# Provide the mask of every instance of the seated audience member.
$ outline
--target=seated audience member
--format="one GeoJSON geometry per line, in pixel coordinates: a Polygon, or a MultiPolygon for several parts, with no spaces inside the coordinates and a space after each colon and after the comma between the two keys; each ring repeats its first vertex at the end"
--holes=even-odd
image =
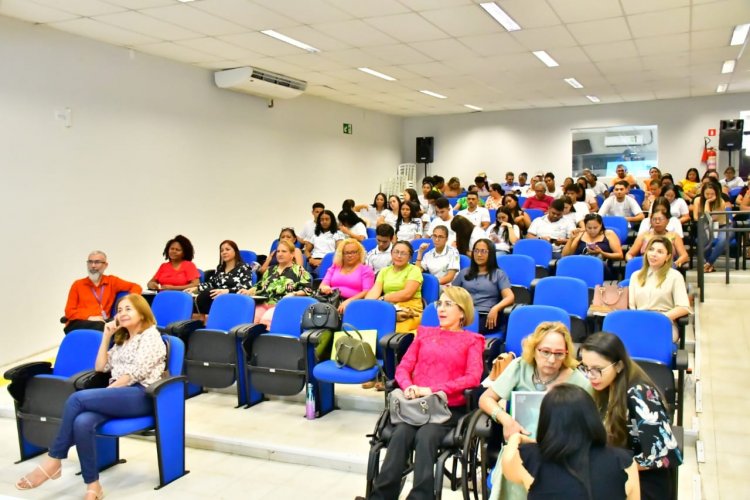
{"type": "Polygon", "coordinates": [[[546,188],[544,183],[539,182],[534,185],[534,196],[526,199],[523,206],[524,209],[539,209],[546,213],[550,205],[554,199],[553,197],[546,194],[546,188]]]}
{"type": "Polygon", "coordinates": [[[583,219],[588,212],[588,206],[583,207],[583,212],[577,212],[574,202],[572,198],[566,195],[559,198],[564,202],[563,217],[569,221],[575,226],[579,226],[579,224],[583,219]]]}
{"type": "MultiPolygon", "coordinates": [[[[535,188],[536,184],[541,182],[544,185],[543,175],[536,175],[532,177],[530,183],[526,187],[524,191],[522,191],[521,195],[526,198],[534,197],[535,193],[535,188]]],[[[545,190],[546,193],[546,187],[545,190]]]]}
{"type": "Polygon", "coordinates": [[[168,241],[163,252],[164,257],[168,262],[163,263],[159,268],[156,273],[148,283],[147,288],[151,290],[183,290],[186,288],[197,286],[200,280],[200,274],[196,267],[192,262],[194,255],[193,247],[189,239],[182,235],[178,235],[168,241]]]}
{"type": "MultiPolygon", "coordinates": [[[[294,255],[294,261],[299,265],[304,267],[304,259],[302,251],[296,247],[297,241],[297,237],[293,228],[288,227],[282,229],[278,237],[278,241],[287,240],[295,246],[294,255]]],[[[276,250],[273,250],[261,266],[257,271],[260,276],[262,276],[268,268],[277,264],[278,262],[276,258],[276,250]]]]}
{"type": "Polygon", "coordinates": [[[661,184],[660,179],[650,179],[646,185],[648,189],[642,205],[642,210],[646,213],[650,212],[652,205],[655,199],[661,196],[661,184]]]}
{"type": "MultiPolygon", "coordinates": [[[[596,195],[593,190],[589,186],[589,182],[586,177],[582,176],[577,179],[576,183],[580,188],[583,193],[583,200],[588,204],[589,208],[589,212],[594,212],[598,211],[599,207],[598,201],[596,195]]],[[[577,201],[581,201],[579,196],[577,201]]]]}
{"type": "Polygon", "coordinates": [[[729,201],[729,197],[728,195],[729,191],[727,187],[721,184],[718,172],[714,170],[710,170],[705,172],[701,180],[701,188],[706,184],[710,182],[714,182],[719,186],[719,190],[722,194],[722,198],[726,201],[729,201]]]}
{"type": "Polygon", "coordinates": [[[527,183],[528,175],[526,172],[521,172],[518,177],[518,185],[517,190],[519,193],[528,188],[529,184],[527,183]]]}
{"type": "Polygon", "coordinates": [[[373,285],[374,281],[374,273],[371,267],[365,264],[366,252],[357,239],[350,238],[343,241],[336,251],[333,264],[328,270],[319,288],[319,292],[325,295],[332,293],[334,289],[340,290],[340,295],[343,300],[338,309],[340,315],[353,300],[362,299],[373,285]]]}
{"type": "Polygon", "coordinates": [[[546,187],[547,195],[553,198],[553,199],[557,199],[564,195],[564,191],[562,188],[558,188],[555,183],[555,175],[551,172],[547,172],[544,177],[544,183],[546,187]]]}
{"type": "Polygon", "coordinates": [[[513,304],[515,299],[509,279],[503,270],[498,267],[494,244],[489,239],[482,239],[473,244],[470,267],[460,270],[453,281],[453,286],[459,286],[465,288],[471,296],[474,307],[479,317],[479,329],[481,334],[495,333],[500,331],[500,314],[504,308],[513,304]]]}
{"type": "Polygon", "coordinates": [[[456,177],[451,177],[448,182],[446,187],[443,192],[445,197],[456,197],[460,196],[464,191],[460,184],[460,180],[456,177]]]}
{"type": "Polygon", "coordinates": [[[618,236],[614,231],[606,229],[601,217],[597,213],[585,215],[583,221],[584,229],[576,228],[571,232],[571,237],[567,242],[562,252],[562,256],[575,255],[589,255],[603,259],[605,264],[605,279],[610,280],[615,278],[615,273],[612,262],[623,259],[622,247],[618,236]]]}
{"type": "MultiPolygon", "coordinates": [[[[468,205],[468,195],[471,193],[477,194],[478,198],[478,188],[472,184],[467,189],[466,195],[461,197],[457,199],[453,209],[458,211],[467,209],[468,205]]],[[[479,197],[477,206],[482,207],[484,206],[484,202],[479,197]]]]}
{"type": "Polygon", "coordinates": [[[64,329],[65,334],[78,329],[93,329],[102,331],[112,309],[117,294],[121,292],[128,292],[139,295],[143,289],[138,285],[121,279],[112,275],[105,275],[104,273],[108,266],[107,257],[103,251],[96,250],[90,253],[86,262],[88,273],[87,277],[75,281],[70,288],[65,308],[66,325],[64,329]]]}
{"type": "Polygon", "coordinates": [[[668,230],[667,224],[670,219],[670,215],[667,208],[660,206],[654,208],[649,218],[650,224],[650,229],[644,233],[639,233],[625,257],[628,262],[635,257],[644,254],[649,241],[655,237],[663,237],[671,242],[677,258],[673,264],[678,268],[689,261],[689,256],[683,242],[682,237],[678,234],[668,230]]]}
{"type": "Polygon", "coordinates": [[[411,241],[422,237],[422,222],[418,215],[419,211],[419,207],[418,203],[410,201],[404,201],[400,208],[400,214],[395,227],[395,240],[411,241]]]}
{"type": "Polygon", "coordinates": [[[549,241],[552,245],[554,258],[560,258],[562,250],[575,227],[575,226],[570,220],[563,218],[564,204],[563,200],[558,199],[552,202],[546,215],[535,219],[531,224],[527,233],[527,238],[537,238],[549,241]]]}
{"type": "Polygon", "coordinates": [[[603,181],[599,181],[597,176],[589,169],[584,169],[583,173],[584,177],[588,180],[590,187],[596,196],[602,195],[606,199],[609,195],[609,190],[607,186],[603,181]]]}
{"type": "Polygon", "coordinates": [[[496,211],[496,220],[494,225],[489,227],[486,232],[487,238],[491,240],[495,245],[497,255],[511,254],[513,246],[520,237],[520,228],[514,223],[511,211],[507,207],[502,207],[496,211]]]}
{"type": "Polygon", "coordinates": [[[745,182],[743,181],[741,177],[737,177],[735,168],[729,165],[724,172],[724,178],[720,182],[721,186],[730,190],[736,188],[740,188],[745,186],[745,182]]]}
{"type": "MultiPolygon", "coordinates": [[[[723,212],[727,209],[727,204],[722,197],[720,185],[715,181],[711,180],[702,187],[700,194],[694,198],[693,207],[693,217],[697,222],[704,213],[717,212],[723,212]]],[[[715,271],[714,264],[719,257],[725,253],[725,244],[732,236],[730,232],[723,232],[715,231],[713,241],[709,242],[704,250],[705,254],[705,258],[704,271],[710,273],[715,271]]],[[[728,216],[723,213],[709,215],[714,229],[719,229],[727,227],[730,222],[728,216]]]]}
{"type": "Polygon", "coordinates": [[[700,174],[696,168],[688,168],[685,178],[676,184],[682,189],[682,197],[690,204],[695,196],[697,196],[701,187],[700,174]]]}
{"type": "Polygon", "coordinates": [[[480,200],[477,194],[473,192],[469,192],[466,197],[467,203],[467,208],[460,211],[456,214],[462,216],[470,221],[475,226],[484,230],[490,225],[490,218],[488,209],[480,206],[479,205],[480,200]]]}
{"type": "Polygon", "coordinates": [[[344,238],[344,235],[338,230],[338,226],[334,214],[329,210],[324,210],[319,215],[315,231],[311,240],[305,244],[305,254],[311,268],[316,269],[325,255],[335,251],[337,247],[344,238]]]}
{"type": "Polygon", "coordinates": [[[536,440],[521,433],[512,434],[505,447],[500,466],[506,479],[524,488],[528,493],[528,499],[551,498],[563,498],[640,499],[638,468],[631,451],[607,445],[607,434],[591,395],[581,388],[570,384],[561,384],[551,389],[544,397],[541,403],[536,440]]]}
{"type": "Polygon", "coordinates": [[[444,193],[446,187],[445,183],[445,179],[441,176],[439,175],[436,175],[432,176],[433,185],[434,189],[440,192],[441,194],[444,193]]]}
{"type": "Polygon", "coordinates": [[[415,264],[423,269],[423,271],[433,275],[438,278],[440,285],[450,284],[460,268],[460,259],[458,251],[456,248],[447,244],[448,234],[448,229],[444,226],[437,226],[432,234],[433,248],[428,251],[429,243],[422,243],[418,249],[415,264]]]}
{"type": "Polygon", "coordinates": [[[662,188],[670,185],[674,185],[677,188],[681,195],[682,195],[682,188],[676,184],[671,173],[664,173],[661,178],[661,184],[662,188]]]}
{"type": "Polygon", "coordinates": [[[199,283],[197,287],[191,287],[184,290],[188,293],[198,293],[195,302],[198,313],[205,315],[209,313],[212,304],[215,298],[222,294],[238,292],[252,287],[252,271],[249,265],[243,261],[236,243],[230,240],[224,240],[220,245],[220,261],[215,272],[203,283],[199,283]]]}
{"type": "MultiPolygon", "coordinates": [[[[427,201],[427,209],[423,212],[422,217],[423,225],[423,229],[427,229],[429,225],[437,216],[437,209],[435,204],[438,199],[443,198],[443,195],[439,192],[435,190],[431,190],[425,197],[427,201]]],[[[450,207],[450,204],[447,205],[450,207]]]]}
{"type": "Polygon", "coordinates": [[[418,196],[421,210],[423,213],[427,213],[428,207],[428,202],[427,197],[428,193],[433,192],[433,185],[430,178],[425,178],[422,183],[422,195],[418,196]]]}
{"type": "Polygon", "coordinates": [[[456,234],[451,228],[451,222],[453,217],[449,201],[444,197],[436,199],[435,203],[436,217],[431,222],[426,232],[426,236],[431,236],[435,227],[440,226],[445,226],[448,231],[448,245],[452,244],[455,240],[456,234]]]}
{"type": "MultiPolygon", "coordinates": [[[[388,209],[387,204],[387,196],[381,192],[376,194],[372,204],[369,205],[365,204],[358,205],[354,207],[354,211],[357,212],[366,219],[370,226],[376,226],[377,222],[380,217],[385,217],[388,209]]],[[[314,226],[312,231],[314,234],[314,226]]]]}
{"type": "Polygon", "coordinates": [[[446,435],[466,413],[464,390],[477,386],[481,380],[484,338],[474,333],[462,329],[473,321],[474,313],[468,292],[457,287],[445,288],[437,304],[440,327],[420,326],[413,342],[397,367],[395,377],[406,398],[413,399],[440,391],[446,392],[451,418],[444,424],[431,423],[418,427],[403,423],[397,424],[389,441],[385,457],[368,499],[375,500],[393,500],[398,498],[402,485],[402,476],[408,465],[413,462],[414,479],[409,498],[434,498],[435,467],[439,446],[446,435]]]}
{"type": "MultiPolygon", "coordinates": [[[[651,212],[662,210],[667,215],[668,219],[666,231],[675,233],[682,238],[684,237],[684,233],[681,221],[672,215],[671,208],[671,204],[665,196],[656,198],[651,207],[651,212]]],[[[641,223],[638,230],[638,236],[651,230],[650,216],[645,218],[641,223]]]]}
{"type": "Polygon", "coordinates": [[[574,181],[572,177],[566,177],[563,181],[562,186],[561,184],[563,194],[564,194],[568,187],[574,184],[574,181]]]}
{"type": "Polygon", "coordinates": [[[626,218],[629,224],[632,224],[643,220],[644,216],[643,212],[637,201],[632,197],[628,195],[628,186],[626,181],[620,181],[615,184],[613,191],[613,196],[608,197],[598,211],[599,215],[606,216],[620,216],[626,218]]]}
{"type": "Polygon", "coordinates": [[[474,180],[475,185],[477,189],[478,196],[482,197],[486,197],[490,195],[489,185],[487,182],[486,178],[481,176],[477,176],[474,180]]]}
{"type": "Polygon", "coordinates": [[[315,202],[312,206],[312,220],[309,220],[304,224],[302,229],[299,234],[299,240],[304,244],[312,241],[312,239],[315,235],[315,230],[319,214],[325,209],[325,205],[319,202],[315,202]]]}
{"type": "Polygon", "coordinates": [[[579,220],[591,211],[590,209],[590,205],[585,198],[585,191],[578,184],[574,183],[569,185],[565,188],[565,196],[569,197],[572,200],[574,212],[578,215],[579,220]]]}
{"type": "Polygon", "coordinates": [[[346,238],[353,238],[359,241],[361,241],[367,238],[367,228],[363,220],[354,212],[350,210],[343,210],[337,215],[338,223],[338,229],[346,238]]]}
{"type": "Polygon", "coordinates": [[[377,246],[368,252],[366,258],[366,264],[373,269],[374,273],[378,273],[382,269],[392,264],[391,258],[392,242],[395,233],[393,227],[387,224],[379,224],[376,229],[376,238],[377,246]]]}
{"type": "Polygon", "coordinates": [[[678,188],[673,185],[663,186],[661,192],[661,197],[665,197],[670,204],[670,212],[672,216],[678,218],[681,224],[687,224],[690,220],[690,213],[689,208],[685,200],[681,198],[681,194],[678,188]]]}
{"type": "Polygon", "coordinates": [[[503,206],[511,212],[513,221],[519,228],[522,234],[526,232],[531,223],[530,216],[519,206],[518,199],[514,193],[510,193],[503,196],[503,206]]]}
{"type": "Polygon", "coordinates": [[[486,237],[485,231],[479,227],[475,226],[470,220],[460,215],[456,215],[452,220],[450,226],[455,234],[455,243],[459,254],[464,255],[471,256],[471,250],[475,242],[486,237]]]}
{"type": "Polygon", "coordinates": [[[520,189],[519,183],[515,182],[514,177],[514,172],[510,171],[505,173],[505,183],[500,185],[502,190],[509,193],[515,192],[520,189]]]}
{"type": "Polygon", "coordinates": [[[398,241],[394,244],[391,252],[392,264],[380,271],[377,275],[374,285],[366,295],[366,299],[380,299],[394,304],[397,310],[397,317],[396,332],[404,333],[415,331],[421,320],[423,309],[423,303],[421,293],[421,287],[423,280],[421,269],[410,263],[414,250],[409,242],[398,241]]]}
{"type": "Polygon", "coordinates": [[[661,170],[657,167],[654,166],[649,169],[649,176],[644,185],[649,185],[650,181],[655,180],[659,181],[660,184],[661,182],[662,174],[661,170]]]}
{"type": "Polygon", "coordinates": [[[500,184],[494,183],[490,185],[489,192],[489,196],[485,202],[485,208],[490,209],[498,209],[503,206],[503,196],[504,192],[500,184]]]}
{"type": "Polygon", "coordinates": [[[659,236],[655,236],[650,239],[644,252],[643,267],[631,276],[629,287],[629,308],[637,310],[650,310],[664,313],[673,323],[673,341],[678,341],[678,332],[675,322],[679,317],[690,315],[690,304],[684,279],[680,272],[672,267],[673,255],[673,247],[669,239],[659,236]]]}
{"type": "Polygon", "coordinates": [[[594,390],[594,402],[603,419],[609,445],[632,451],[639,471],[640,497],[645,500],[660,500],[673,498],[673,481],[670,469],[677,467],[683,460],[670,424],[669,412],[664,397],[651,379],[630,357],[621,340],[614,333],[594,333],[586,339],[580,349],[582,361],[578,368],[587,375],[594,390]]]}
{"type": "Polygon", "coordinates": [[[68,457],[69,449],[75,444],[86,489],[84,500],[101,500],[105,495],[99,480],[99,470],[97,466],[97,430],[102,423],[113,418],[146,417],[153,414],[153,398],[147,394],[146,389],[160,380],[165,369],[166,349],[156,325],[156,320],[145,299],[135,293],[123,298],[117,306],[116,320],[106,324],[95,362],[95,371],[112,373],[107,388],[90,389],[73,392],[67,399],[58,431],[44,461],[16,482],[16,488],[20,490],[34,489],[49,479],[58,479],[62,472],[62,460],[68,457]]]}
{"type": "Polygon", "coordinates": [[[395,195],[391,195],[388,199],[388,206],[389,208],[382,217],[378,219],[378,224],[385,223],[390,225],[395,228],[395,225],[398,219],[400,213],[401,201],[399,197],[395,195]]]}
{"type": "Polygon", "coordinates": [[[626,182],[628,188],[637,188],[638,184],[634,177],[629,173],[624,165],[620,164],[616,166],[616,174],[614,178],[609,182],[612,187],[621,182],[626,182]]]}
{"type": "Polygon", "coordinates": [[[276,253],[277,264],[266,271],[255,286],[246,290],[241,290],[237,293],[252,296],[262,296],[266,299],[256,299],[255,316],[254,322],[270,327],[273,317],[275,306],[282,298],[289,296],[304,296],[312,294],[311,276],[305,269],[294,261],[294,246],[289,240],[280,240],[276,253]]]}

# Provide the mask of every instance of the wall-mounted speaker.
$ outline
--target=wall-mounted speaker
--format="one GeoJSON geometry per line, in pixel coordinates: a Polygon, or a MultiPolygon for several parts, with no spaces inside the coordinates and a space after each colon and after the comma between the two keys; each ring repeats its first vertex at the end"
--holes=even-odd
{"type": "Polygon", "coordinates": [[[740,119],[735,120],[721,120],[720,124],[719,139],[719,149],[723,151],[729,151],[740,150],[742,145],[742,139],[744,124],[744,120],[740,119]]]}
{"type": "Polygon", "coordinates": [[[416,137],[416,163],[432,163],[434,159],[433,152],[434,154],[434,137],[416,137]]]}

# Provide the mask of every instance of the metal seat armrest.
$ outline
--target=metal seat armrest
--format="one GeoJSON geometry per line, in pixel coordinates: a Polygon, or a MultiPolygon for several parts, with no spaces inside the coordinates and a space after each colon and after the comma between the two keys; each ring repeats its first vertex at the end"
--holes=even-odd
{"type": "Polygon", "coordinates": [[[67,379],[72,383],[76,390],[80,390],[98,388],[104,388],[108,386],[111,375],[110,372],[99,372],[95,370],[80,371],[67,379]]]}
{"type": "Polygon", "coordinates": [[[687,370],[688,366],[688,351],[680,349],[675,353],[674,362],[674,369],[679,370],[687,370]]]}
{"type": "Polygon", "coordinates": [[[326,341],[332,335],[332,331],[328,329],[311,329],[309,330],[305,330],[300,336],[300,341],[304,344],[311,344],[316,346],[326,341]]]}
{"type": "Polygon", "coordinates": [[[249,337],[255,337],[259,335],[268,331],[267,327],[265,325],[258,323],[247,323],[238,325],[232,328],[229,333],[235,336],[241,340],[244,340],[249,337]]]}
{"type": "Polygon", "coordinates": [[[176,383],[184,384],[187,380],[187,377],[183,375],[177,375],[175,376],[171,376],[162,379],[148,386],[145,391],[148,396],[154,397],[158,397],[159,393],[164,389],[176,383]]]}
{"type": "Polygon", "coordinates": [[[52,374],[52,364],[49,362],[30,362],[9,369],[3,374],[4,378],[15,382],[30,378],[37,375],[44,374],[52,374]]]}
{"type": "Polygon", "coordinates": [[[507,320],[508,320],[511,314],[516,308],[521,307],[526,304],[513,303],[505,307],[499,312],[498,316],[501,324],[507,324],[507,320]]]}
{"type": "Polygon", "coordinates": [[[383,368],[388,379],[395,377],[395,372],[397,363],[406,352],[414,339],[414,334],[410,333],[400,333],[395,332],[385,335],[378,341],[383,354],[383,368]]]}
{"type": "Polygon", "coordinates": [[[180,321],[169,324],[165,329],[166,334],[177,337],[184,341],[188,339],[191,333],[205,326],[202,321],[196,320],[183,320],[185,321],[180,321]]]}
{"type": "Polygon", "coordinates": [[[553,258],[549,261],[548,265],[549,273],[553,277],[556,273],[556,267],[558,259],[553,258]]]}

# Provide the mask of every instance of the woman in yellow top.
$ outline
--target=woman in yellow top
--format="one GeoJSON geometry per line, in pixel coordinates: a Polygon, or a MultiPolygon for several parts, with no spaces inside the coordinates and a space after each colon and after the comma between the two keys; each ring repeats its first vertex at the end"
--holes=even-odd
{"type": "Polygon", "coordinates": [[[684,198],[689,204],[698,193],[700,186],[700,174],[696,168],[689,168],[686,173],[685,179],[684,179],[677,184],[682,188],[684,198]]]}

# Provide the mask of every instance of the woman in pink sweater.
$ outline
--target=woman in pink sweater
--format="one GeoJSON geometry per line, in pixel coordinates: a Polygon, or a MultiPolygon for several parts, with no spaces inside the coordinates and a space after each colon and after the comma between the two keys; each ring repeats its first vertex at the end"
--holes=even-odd
{"type": "Polygon", "coordinates": [[[335,254],[333,264],[328,270],[319,288],[320,292],[327,295],[335,289],[339,289],[343,300],[338,308],[339,314],[343,314],[346,307],[354,300],[363,298],[372,287],[375,279],[372,268],[364,264],[366,256],[364,248],[359,241],[353,238],[345,239],[338,247],[335,254]]]}
{"type": "Polygon", "coordinates": [[[398,424],[393,432],[381,470],[374,483],[371,499],[398,499],[401,483],[401,478],[409,456],[415,451],[413,488],[408,498],[434,498],[434,470],[440,444],[445,436],[466,412],[463,390],[479,386],[483,368],[484,337],[462,329],[473,322],[474,311],[471,296],[463,288],[454,286],[445,288],[437,304],[440,327],[419,327],[415,338],[396,370],[396,381],[408,399],[417,398],[439,391],[445,391],[452,414],[449,421],[444,424],[428,424],[418,427],[403,423],[398,424]]]}

